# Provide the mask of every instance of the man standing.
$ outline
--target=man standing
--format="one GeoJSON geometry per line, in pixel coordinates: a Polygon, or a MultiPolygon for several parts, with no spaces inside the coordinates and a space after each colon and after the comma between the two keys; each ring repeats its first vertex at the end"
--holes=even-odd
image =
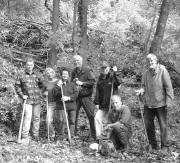
{"type": "Polygon", "coordinates": [[[137,95],[143,95],[144,99],[144,119],[148,137],[150,143],[152,147],[152,149],[158,149],[158,147],[155,135],[155,128],[154,121],[155,115],[157,118],[160,126],[161,140],[161,148],[168,147],[167,136],[167,109],[170,105],[171,101],[174,97],[173,90],[170,77],[168,72],[164,66],[158,63],[157,58],[154,54],[148,54],[147,57],[147,64],[148,68],[143,77],[143,86],[144,87],[139,90],[136,91],[137,95]]]}
{"type": "Polygon", "coordinates": [[[92,70],[87,67],[86,68],[83,64],[83,58],[79,55],[74,55],[73,59],[74,59],[75,68],[72,72],[72,76],[71,80],[76,84],[78,89],[79,89],[79,94],[77,100],[77,108],[75,126],[75,135],[77,132],[77,123],[78,119],[79,111],[82,105],[86,113],[89,120],[90,125],[91,135],[95,140],[96,138],[94,123],[94,114],[95,106],[94,106],[91,98],[93,91],[93,87],[95,83],[95,78],[93,73],[92,70]]]}
{"type": "Polygon", "coordinates": [[[22,139],[29,139],[29,136],[28,138],[31,122],[31,118],[32,120],[32,135],[34,140],[37,141],[39,140],[39,134],[40,116],[41,110],[40,101],[41,93],[40,88],[42,88],[42,82],[40,78],[38,76],[33,70],[34,66],[34,61],[32,58],[28,58],[26,62],[26,68],[24,73],[19,76],[15,84],[15,87],[16,91],[20,98],[21,98],[24,100],[26,100],[25,111],[24,120],[22,130],[22,139]]]}
{"type": "Polygon", "coordinates": [[[122,105],[121,99],[120,96],[116,95],[113,95],[111,99],[112,101],[112,109],[109,111],[108,116],[108,123],[106,127],[105,125],[105,130],[108,130],[108,134],[109,138],[113,143],[115,148],[118,150],[125,151],[127,147],[129,140],[132,134],[131,125],[131,113],[128,107],[129,106],[122,105]]]}
{"type": "Polygon", "coordinates": [[[120,75],[119,77],[117,74],[117,68],[115,65],[110,71],[110,65],[105,61],[103,61],[101,65],[101,73],[98,80],[96,89],[96,93],[94,102],[96,106],[97,110],[98,109],[96,114],[95,117],[96,138],[97,140],[100,139],[102,132],[101,134],[103,127],[103,121],[106,121],[108,112],[110,107],[110,99],[112,94],[118,94],[118,87],[121,83],[120,75]]]}

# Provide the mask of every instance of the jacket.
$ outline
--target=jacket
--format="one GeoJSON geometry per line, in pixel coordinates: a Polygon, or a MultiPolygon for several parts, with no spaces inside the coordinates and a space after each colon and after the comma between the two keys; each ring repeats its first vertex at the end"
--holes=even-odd
{"type": "Polygon", "coordinates": [[[106,111],[110,110],[109,109],[110,100],[112,84],[113,81],[113,94],[118,94],[118,87],[122,82],[119,75],[117,75],[114,71],[113,73],[109,72],[106,76],[101,74],[99,77],[98,82],[97,80],[96,92],[94,102],[95,105],[99,105],[99,109],[106,111]]]}
{"type": "MultiPolygon", "coordinates": [[[[76,86],[75,87],[74,83],[70,82],[67,81],[65,86],[64,84],[62,85],[63,91],[63,95],[66,96],[70,96],[70,100],[65,102],[66,108],[68,110],[76,110],[77,106],[76,105],[76,101],[78,94],[78,92],[76,86]]],[[[60,87],[56,85],[53,89],[52,91],[56,102],[56,109],[59,110],[63,110],[64,108],[63,109],[63,104],[61,100],[62,96],[61,89],[60,87]]]]}
{"type": "Polygon", "coordinates": [[[157,108],[162,107],[167,105],[168,102],[169,104],[174,97],[174,95],[171,80],[168,72],[164,66],[160,64],[158,64],[156,69],[154,73],[153,73],[148,69],[145,73],[143,77],[143,84],[145,92],[144,96],[145,104],[148,108],[157,108]]]}
{"type": "Polygon", "coordinates": [[[43,87],[43,83],[41,78],[33,71],[32,74],[30,74],[26,71],[22,74],[20,74],[16,81],[15,85],[15,89],[20,98],[23,98],[23,95],[27,95],[28,97],[26,103],[29,104],[36,104],[40,103],[41,97],[41,93],[42,93],[40,89],[44,88],[43,87]]]}
{"type": "Polygon", "coordinates": [[[83,82],[83,85],[81,86],[77,86],[77,87],[79,90],[79,97],[84,97],[91,96],[93,92],[93,87],[96,81],[95,82],[95,77],[92,70],[90,68],[82,66],[82,68],[81,69],[77,68],[75,68],[72,72],[71,77],[71,81],[75,83],[76,79],[77,79],[83,82]]]}

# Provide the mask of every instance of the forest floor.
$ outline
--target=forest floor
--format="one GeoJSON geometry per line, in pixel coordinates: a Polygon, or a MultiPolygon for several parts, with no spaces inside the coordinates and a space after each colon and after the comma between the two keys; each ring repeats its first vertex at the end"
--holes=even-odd
{"type": "MultiPolygon", "coordinates": [[[[128,150],[124,154],[119,153],[116,157],[106,157],[99,155],[99,153],[90,150],[89,146],[92,142],[88,141],[89,139],[89,128],[87,120],[85,113],[81,111],[79,123],[79,133],[74,145],[70,146],[68,142],[64,141],[59,143],[48,143],[45,137],[45,131],[43,127],[41,127],[41,141],[37,143],[37,142],[32,141],[27,145],[18,144],[13,140],[17,140],[17,136],[11,132],[12,131],[3,125],[0,126],[0,162],[17,163],[81,163],[83,162],[88,163],[98,163],[102,162],[104,163],[131,162],[144,163],[148,162],[152,163],[173,162],[180,162],[180,110],[179,112],[180,90],[175,90],[176,96],[173,106],[169,108],[168,115],[168,131],[170,146],[170,148],[166,150],[161,150],[148,152],[146,149],[146,144],[143,127],[142,118],[133,115],[133,134],[131,138],[128,150]]],[[[124,98],[129,97],[133,90],[132,88],[122,88],[123,90],[124,98]]],[[[158,125],[157,120],[155,120],[156,130],[156,134],[158,142],[160,141],[160,134],[158,125]]],[[[137,98],[133,98],[124,100],[124,103],[129,104],[132,108],[132,102],[137,98]]],[[[44,123],[43,119],[41,123],[42,124],[44,123]]]]}

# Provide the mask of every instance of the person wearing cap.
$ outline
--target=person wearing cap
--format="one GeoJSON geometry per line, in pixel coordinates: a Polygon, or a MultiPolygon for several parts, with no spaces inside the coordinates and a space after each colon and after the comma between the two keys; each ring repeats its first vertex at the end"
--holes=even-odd
{"type": "Polygon", "coordinates": [[[97,112],[95,116],[95,120],[96,136],[97,140],[101,139],[103,127],[103,122],[106,121],[108,112],[110,107],[110,102],[111,94],[118,94],[118,87],[122,82],[120,77],[117,73],[117,67],[115,66],[111,69],[109,64],[105,61],[104,60],[101,64],[101,73],[98,79],[96,88],[96,92],[94,102],[95,106],[96,104],[97,112]]]}
{"type": "Polygon", "coordinates": [[[65,103],[69,123],[70,131],[72,138],[74,137],[75,121],[76,111],[77,107],[76,104],[76,100],[78,96],[78,91],[75,84],[73,82],[69,81],[70,75],[70,73],[68,69],[67,68],[63,68],[61,72],[62,79],[59,80],[57,84],[54,88],[53,90],[53,94],[55,98],[56,103],[55,118],[56,139],[58,142],[58,140],[62,140],[64,137],[65,121],[65,117],[63,103],[62,101],[66,102],[65,103]],[[63,95],[62,97],[61,87],[62,86],[63,91],[63,95]]]}
{"type": "Polygon", "coordinates": [[[73,56],[75,68],[74,69],[72,72],[71,80],[75,83],[79,91],[79,94],[77,100],[76,99],[77,105],[76,117],[75,126],[75,134],[77,134],[77,125],[79,112],[81,107],[84,109],[87,115],[89,122],[90,126],[91,134],[92,139],[96,140],[96,136],[94,122],[94,116],[95,106],[93,103],[92,98],[93,88],[95,84],[96,81],[92,69],[83,65],[83,58],[79,55],[75,55],[73,56]]]}
{"type": "Polygon", "coordinates": [[[161,140],[161,148],[168,147],[167,134],[167,109],[171,104],[171,100],[172,100],[174,96],[173,89],[170,77],[168,72],[164,66],[158,63],[158,61],[157,56],[151,53],[147,55],[147,66],[148,68],[143,76],[142,83],[142,88],[136,91],[137,95],[141,96],[143,100],[144,104],[144,119],[148,137],[150,145],[152,146],[152,149],[158,149],[157,140],[156,141],[154,120],[155,116],[157,117],[160,126],[161,140]]]}

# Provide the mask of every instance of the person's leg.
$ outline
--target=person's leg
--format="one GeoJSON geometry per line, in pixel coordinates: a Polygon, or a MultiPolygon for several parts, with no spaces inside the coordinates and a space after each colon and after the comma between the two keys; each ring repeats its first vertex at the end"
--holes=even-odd
{"type": "Polygon", "coordinates": [[[82,105],[81,106],[81,101],[79,97],[76,101],[77,108],[76,112],[75,121],[75,128],[74,135],[76,136],[77,135],[77,131],[78,119],[80,109],[82,105]]]}
{"type": "Polygon", "coordinates": [[[40,120],[41,107],[40,104],[35,104],[34,106],[33,104],[32,112],[32,116],[33,120],[32,123],[33,121],[32,128],[33,137],[38,140],[39,134],[40,120]]]}
{"type": "Polygon", "coordinates": [[[151,109],[146,107],[144,109],[144,120],[146,128],[148,138],[149,142],[152,146],[152,148],[156,149],[157,147],[157,143],[155,135],[155,127],[154,123],[155,113],[155,109],[151,109]]]}
{"type": "Polygon", "coordinates": [[[55,122],[56,137],[57,139],[61,138],[59,139],[63,139],[64,135],[65,120],[64,110],[55,110],[54,114],[55,122]]]}
{"type": "Polygon", "coordinates": [[[156,113],[160,127],[161,139],[161,147],[168,146],[167,137],[167,111],[166,107],[160,107],[162,108],[157,108],[156,111],[157,115],[156,113]]]}
{"type": "Polygon", "coordinates": [[[71,136],[73,137],[74,135],[75,127],[75,123],[76,111],[74,110],[69,110],[68,113],[69,123],[71,136]]]}
{"type": "Polygon", "coordinates": [[[94,115],[95,107],[92,101],[91,97],[84,97],[80,100],[82,100],[82,105],[86,113],[89,120],[91,134],[92,138],[96,139],[96,132],[94,122],[94,115]]]}
{"type": "Polygon", "coordinates": [[[120,144],[117,133],[115,130],[112,130],[111,134],[109,138],[111,140],[114,145],[115,149],[118,149],[116,150],[120,149],[120,144]]]}
{"type": "Polygon", "coordinates": [[[32,115],[32,105],[26,104],[25,106],[24,119],[22,129],[22,138],[27,138],[29,133],[31,123],[32,115]]]}
{"type": "Polygon", "coordinates": [[[119,149],[124,150],[126,149],[129,142],[130,134],[130,133],[129,129],[125,126],[124,125],[121,127],[117,125],[116,127],[115,125],[114,132],[116,136],[117,134],[118,139],[117,137],[118,141],[115,143],[120,143],[118,145],[119,149]]]}
{"type": "Polygon", "coordinates": [[[55,135],[53,122],[54,116],[54,112],[56,105],[55,103],[49,103],[48,108],[48,110],[46,110],[50,112],[47,112],[46,121],[47,126],[47,130],[49,127],[49,134],[50,138],[54,138],[55,135]]]}
{"type": "Polygon", "coordinates": [[[102,110],[98,110],[95,116],[94,120],[95,122],[94,121],[95,125],[96,133],[96,137],[98,140],[101,136],[103,129],[103,122],[106,118],[107,113],[106,112],[102,110]]]}

